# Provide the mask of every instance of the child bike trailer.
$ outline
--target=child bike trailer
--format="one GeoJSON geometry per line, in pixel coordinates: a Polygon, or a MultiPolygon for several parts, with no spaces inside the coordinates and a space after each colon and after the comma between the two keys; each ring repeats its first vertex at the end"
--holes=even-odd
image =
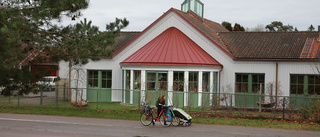
{"type": "Polygon", "coordinates": [[[183,127],[188,126],[192,124],[191,119],[192,121],[192,117],[187,113],[183,110],[178,108],[173,108],[173,112],[176,117],[179,117],[180,121],[180,125],[181,125],[185,126],[183,127]]]}

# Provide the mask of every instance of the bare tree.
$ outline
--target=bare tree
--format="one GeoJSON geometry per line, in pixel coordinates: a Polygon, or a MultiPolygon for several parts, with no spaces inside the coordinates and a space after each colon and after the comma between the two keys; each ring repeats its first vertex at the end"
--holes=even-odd
{"type": "Polygon", "coordinates": [[[266,31],[265,26],[266,25],[261,24],[257,24],[257,26],[251,29],[250,30],[250,31],[257,32],[262,31],[266,31]]]}

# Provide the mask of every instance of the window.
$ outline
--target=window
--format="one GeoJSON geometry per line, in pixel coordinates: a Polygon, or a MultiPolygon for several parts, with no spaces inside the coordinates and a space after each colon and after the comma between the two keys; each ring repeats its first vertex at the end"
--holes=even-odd
{"type": "Polygon", "coordinates": [[[210,81],[210,72],[203,72],[202,79],[202,92],[210,92],[210,83],[209,85],[210,81]]]}
{"type": "Polygon", "coordinates": [[[168,73],[166,72],[158,72],[150,71],[148,72],[147,73],[147,82],[146,80],[147,86],[147,90],[152,90],[163,91],[167,91],[168,89],[168,84],[167,79],[168,73]]]}
{"type": "Polygon", "coordinates": [[[98,76],[98,72],[100,72],[96,70],[92,70],[90,71],[89,69],[88,74],[88,86],[89,88],[98,87],[98,79],[99,81],[98,76]]]}
{"type": "Polygon", "coordinates": [[[147,90],[156,90],[156,73],[152,72],[148,72],[147,75],[147,90]]]}
{"type": "Polygon", "coordinates": [[[213,87],[213,92],[216,93],[218,92],[218,72],[213,72],[213,85],[212,89],[213,87]]]}
{"type": "Polygon", "coordinates": [[[112,82],[112,72],[110,71],[102,71],[102,88],[111,88],[112,82]]]}
{"type": "Polygon", "coordinates": [[[245,93],[249,92],[248,91],[248,74],[236,74],[236,92],[245,93]]]}
{"type": "Polygon", "coordinates": [[[173,91],[184,91],[184,72],[182,71],[175,71],[177,72],[173,72],[173,91]]]}
{"type": "Polygon", "coordinates": [[[88,70],[88,88],[111,88],[112,86],[112,71],[110,70],[88,70]]]}
{"type": "Polygon", "coordinates": [[[320,76],[316,75],[309,75],[308,78],[308,94],[311,95],[320,95],[320,76]]]}
{"type": "Polygon", "coordinates": [[[262,93],[264,93],[265,78],[265,74],[243,74],[239,73],[237,74],[236,75],[236,92],[241,93],[259,93],[260,89],[260,82],[262,85],[262,93]]]}
{"type": "Polygon", "coordinates": [[[189,72],[189,92],[192,91],[197,92],[198,90],[198,72],[189,72]]]}
{"type": "Polygon", "coordinates": [[[140,90],[141,88],[141,71],[139,70],[135,70],[134,73],[134,89],[136,90],[140,90]]]}
{"type": "Polygon", "coordinates": [[[162,91],[167,91],[168,89],[167,74],[167,72],[158,72],[158,89],[162,91]]]}
{"type": "Polygon", "coordinates": [[[130,82],[130,77],[131,73],[130,75],[130,70],[126,70],[125,72],[126,78],[126,88],[124,89],[129,90],[130,90],[130,86],[131,80],[130,82]]]}
{"type": "Polygon", "coordinates": [[[302,95],[306,94],[311,95],[320,95],[320,76],[316,75],[312,75],[296,74],[291,74],[290,77],[290,94],[302,95]]]}
{"type": "Polygon", "coordinates": [[[304,75],[290,75],[290,93],[293,94],[304,94],[304,75]]]}
{"type": "Polygon", "coordinates": [[[259,93],[260,87],[260,83],[262,83],[262,93],[264,93],[264,82],[265,84],[264,79],[264,74],[252,74],[252,92],[255,93],[259,93]]]}

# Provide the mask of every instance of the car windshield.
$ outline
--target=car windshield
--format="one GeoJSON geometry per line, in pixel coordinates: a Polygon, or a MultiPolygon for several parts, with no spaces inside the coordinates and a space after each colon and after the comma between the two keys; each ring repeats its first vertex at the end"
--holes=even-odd
{"type": "Polygon", "coordinates": [[[44,78],[40,79],[40,81],[45,82],[53,82],[53,78],[44,78]]]}

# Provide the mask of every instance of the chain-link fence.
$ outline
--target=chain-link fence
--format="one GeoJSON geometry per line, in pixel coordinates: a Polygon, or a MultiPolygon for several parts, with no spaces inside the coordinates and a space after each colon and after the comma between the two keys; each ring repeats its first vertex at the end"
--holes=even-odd
{"type": "Polygon", "coordinates": [[[86,107],[89,109],[104,109],[108,102],[120,102],[126,105],[133,105],[140,109],[143,102],[147,102],[149,105],[154,106],[156,101],[160,95],[166,95],[166,101],[168,105],[173,105],[174,107],[181,108],[191,113],[198,115],[209,115],[218,116],[216,115],[235,117],[268,118],[276,119],[299,120],[320,120],[320,97],[315,95],[313,96],[292,96],[274,96],[254,94],[238,94],[222,93],[196,92],[181,92],[159,91],[139,91],[133,90],[111,89],[89,88],[69,88],[65,85],[56,87],[54,91],[39,91],[39,93],[20,96],[0,96],[0,104],[16,106],[20,107],[26,105],[57,108],[86,107]]]}

